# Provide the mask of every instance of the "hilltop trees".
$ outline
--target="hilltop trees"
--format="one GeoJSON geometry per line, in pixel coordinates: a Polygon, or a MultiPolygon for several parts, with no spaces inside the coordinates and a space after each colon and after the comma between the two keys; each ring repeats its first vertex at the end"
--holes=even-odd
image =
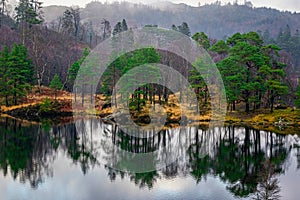
{"type": "Polygon", "coordinates": [[[181,25],[177,26],[176,26],[173,24],[171,28],[172,28],[172,30],[178,31],[182,33],[183,34],[188,35],[186,36],[191,36],[191,32],[189,26],[187,22],[183,22],[181,25]]]}
{"type": "Polygon", "coordinates": [[[66,34],[70,35],[74,33],[74,26],[72,12],[68,9],[63,13],[62,24],[63,33],[66,34]]]}
{"type": "Polygon", "coordinates": [[[117,23],[114,28],[113,31],[113,35],[115,35],[124,31],[127,31],[128,29],[127,23],[125,19],[123,19],[122,22],[117,22],[117,23]]]}
{"type": "Polygon", "coordinates": [[[1,0],[0,5],[0,29],[1,27],[3,22],[2,22],[4,17],[6,4],[6,0],[1,0]]]}
{"type": "Polygon", "coordinates": [[[111,30],[112,32],[110,22],[106,19],[104,18],[101,23],[103,26],[103,30],[102,39],[105,40],[105,39],[110,37],[111,35],[111,30]]]}
{"type": "Polygon", "coordinates": [[[78,7],[70,7],[72,8],[68,9],[65,10],[61,19],[62,27],[62,33],[66,34],[67,35],[73,36],[76,38],[80,37],[79,36],[80,28],[84,28],[80,26],[82,25],[81,24],[80,11],[78,7]]]}
{"type": "Polygon", "coordinates": [[[41,24],[43,21],[41,14],[42,2],[30,0],[20,0],[19,5],[15,8],[16,12],[16,14],[15,19],[22,33],[22,41],[23,45],[25,45],[25,41],[28,33],[27,33],[33,25],[41,24]]]}

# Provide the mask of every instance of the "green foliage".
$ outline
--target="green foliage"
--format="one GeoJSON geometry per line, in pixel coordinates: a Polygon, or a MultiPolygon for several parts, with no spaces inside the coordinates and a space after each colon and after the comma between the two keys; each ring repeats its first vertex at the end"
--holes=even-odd
{"type": "Polygon", "coordinates": [[[244,34],[236,33],[225,41],[218,41],[210,50],[221,54],[226,55],[225,59],[221,60],[217,65],[222,75],[229,103],[234,105],[237,101],[241,100],[245,102],[245,111],[250,112],[250,104],[253,103],[255,109],[259,108],[262,103],[263,96],[267,96],[268,100],[266,103],[271,109],[271,113],[273,110],[273,106],[276,98],[287,93],[288,88],[284,82],[285,73],[284,68],[286,66],[279,62],[279,47],[275,45],[263,45],[263,41],[258,33],[252,32],[244,34]]]}
{"type": "Polygon", "coordinates": [[[56,74],[52,80],[50,84],[50,88],[55,89],[53,90],[58,90],[62,88],[63,85],[62,84],[60,80],[59,81],[59,76],[56,74]]]}
{"type": "Polygon", "coordinates": [[[74,62],[70,68],[69,67],[68,76],[68,81],[73,87],[74,82],[76,78],[81,65],[82,65],[82,64],[87,56],[88,56],[90,52],[88,48],[85,48],[82,54],[82,56],[78,61],[74,62]]]}
{"type": "Polygon", "coordinates": [[[47,97],[45,100],[44,99],[40,105],[39,113],[40,112],[41,114],[41,112],[45,113],[49,112],[52,108],[51,104],[51,100],[47,97]]]}
{"type": "Polygon", "coordinates": [[[61,89],[62,89],[63,85],[60,80],[58,75],[56,73],[55,75],[51,82],[50,83],[50,88],[54,90],[55,95],[55,99],[56,99],[57,91],[61,89]]]}
{"type": "Polygon", "coordinates": [[[34,83],[34,69],[32,65],[30,60],[28,59],[27,50],[23,45],[17,45],[15,44],[10,52],[6,46],[3,52],[0,53],[0,74],[1,90],[0,95],[5,98],[6,103],[7,107],[9,103],[9,97],[12,97],[16,106],[18,98],[24,96],[27,90],[30,89],[30,84],[34,83]]]}
{"type": "Polygon", "coordinates": [[[221,40],[219,41],[210,48],[210,50],[216,52],[220,54],[223,54],[228,53],[229,49],[229,47],[224,40],[221,40]]]}
{"type": "Polygon", "coordinates": [[[54,101],[50,99],[48,97],[42,101],[37,107],[38,108],[37,113],[38,111],[39,116],[44,117],[55,116],[59,113],[61,106],[61,105],[58,101],[54,100],[54,101]]]}
{"type": "MultiPolygon", "coordinates": [[[[135,81],[137,76],[141,80],[143,76],[150,76],[154,78],[160,75],[154,66],[152,71],[145,74],[144,70],[137,70],[133,73],[126,74],[128,71],[138,66],[150,63],[158,63],[160,59],[160,56],[154,48],[146,48],[144,49],[140,49],[121,55],[110,64],[104,73],[101,80],[102,84],[101,92],[108,96],[112,95],[113,88],[116,84],[121,76],[125,75],[128,80],[124,86],[123,84],[123,89],[125,90],[133,86],[131,84],[136,84],[135,81]]],[[[140,110],[142,105],[145,103],[144,99],[145,91],[149,90],[149,84],[145,85],[140,85],[140,88],[133,93],[133,98],[129,99],[131,105],[136,105],[138,110],[140,110]]]]}
{"type": "Polygon", "coordinates": [[[1,97],[5,97],[6,101],[6,106],[8,106],[8,95],[10,94],[9,91],[9,86],[7,81],[9,80],[8,67],[7,65],[9,57],[9,51],[7,47],[4,47],[4,51],[2,52],[0,52],[0,93],[1,97]]]}
{"type": "Polygon", "coordinates": [[[31,24],[38,24],[42,23],[43,20],[42,19],[40,15],[39,17],[38,9],[40,9],[42,3],[37,1],[24,0],[20,0],[19,5],[15,8],[16,12],[16,20],[18,23],[25,22],[31,24]]]}
{"type": "Polygon", "coordinates": [[[208,36],[203,32],[200,33],[198,32],[191,37],[201,46],[206,50],[208,50],[210,47],[210,42],[208,36]]]}

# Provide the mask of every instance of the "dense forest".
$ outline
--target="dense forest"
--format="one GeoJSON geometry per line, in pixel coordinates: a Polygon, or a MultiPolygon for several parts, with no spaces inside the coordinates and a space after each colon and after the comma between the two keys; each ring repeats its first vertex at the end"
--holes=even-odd
{"type": "MultiPolygon", "coordinates": [[[[236,104],[243,103],[245,112],[262,108],[270,108],[271,113],[276,105],[291,106],[298,104],[299,92],[297,93],[298,74],[300,62],[300,36],[297,28],[299,23],[299,15],[265,8],[252,8],[251,4],[243,5],[230,5],[220,6],[218,2],[196,8],[180,4],[176,5],[170,4],[172,10],[139,4],[121,3],[103,4],[99,2],[92,2],[83,9],[76,7],[57,7],[58,13],[63,9],[61,15],[56,16],[55,7],[42,8],[42,2],[25,0],[21,0],[13,12],[8,12],[5,0],[1,10],[0,66],[1,96],[5,105],[18,104],[19,99],[25,95],[32,85],[37,85],[40,90],[42,85],[49,86],[56,90],[63,89],[71,91],[78,71],[85,58],[93,48],[102,41],[124,31],[145,27],[167,27],[193,38],[198,44],[208,51],[220,70],[225,84],[229,109],[236,110],[236,104]],[[110,15],[116,11],[125,18],[118,19],[110,15]],[[226,24],[227,30],[223,29],[220,24],[226,24]],[[52,11],[50,18],[47,10],[52,11]],[[140,21],[134,21],[137,16],[140,21]]],[[[123,74],[132,68],[147,63],[159,63],[171,66],[187,77],[193,86],[198,98],[205,108],[209,99],[208,90],[201,77],[192,68],[191,64],[186,65],[186,61],[181,58],[162,51],[149,48],[130,53],[122,56],[111,64],[100,81],[98,92],[108,96],[112,95],[113,86],[123,74]]],[[[131,98],[132,103],[139,108],[148,101],[155,103],[155,96],[159,96],[159,104],[167,103],[171,92],[162,86],[146,85],[140,87],[131,98]]]]}

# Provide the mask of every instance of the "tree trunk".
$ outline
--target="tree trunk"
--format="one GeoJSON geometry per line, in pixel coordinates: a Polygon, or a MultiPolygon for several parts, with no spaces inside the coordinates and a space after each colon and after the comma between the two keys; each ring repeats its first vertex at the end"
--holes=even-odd
{"type": "Polygon", "coordinates": [[[247,113],[249,113],[250,109],[250,105],[248,97],[245,101],[246,105],[245,113],[246,112],[247,113]]]}
{"type": "Polygon", "coordinates": [[[234,100],[232,103],[232,110],[235,111],[236,109],[236,102],[234,100]]]}
{"type": "Polygon", "coordinates": [[[7,108],[9,105],[8,99],[8,95],[5,95],[5,100],[7,108]]]}
{"type": "Polygon", "coordinates": [[[84,106],[84,86],[83,84],[81,94],[82,102],[82,106],[84,106]]]}
{"type": "Polygon", "coordinates": [[[272,95],[270,99],[270,105],[271,103],[270,108],[271,108],[270,112],[273,113],[274,105],[274,99],[275,99],[273,95],[272,95]]]}
{"type": "MultiPolygon", "coordinates": [[[[14,93],[14,105],[17,105],[17,94],[15,90],[14,93]]],[[[16,91],[16,84],[14,84],[14,88],[16,91]]]]}

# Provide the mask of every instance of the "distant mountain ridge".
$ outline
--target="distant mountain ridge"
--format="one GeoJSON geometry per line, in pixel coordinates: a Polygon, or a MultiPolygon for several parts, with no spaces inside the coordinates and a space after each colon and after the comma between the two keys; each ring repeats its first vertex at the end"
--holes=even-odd
{"type": "MultiPolygon", "coordinates": [[[[112,26],[125,17],[130,27],[140,27],[149,24],[155,24],[161,27],[170,28],[172,24],[178,25],[184,22],[188,23],[192,32],[202,31],[209,35],[209,37],[219,39],[229,36],[237,32],[262,31],[268,30],[273,37],[276,37],[280,29],[289,25],[293,34],[300,29],[300,13],[282,12],[275,9],[265,8],[255,8],[245,5],[223,5],[213,4],[196,7],[189,6],[185,4],[176,4],[168,2],[160,2],[156,4],[145,5],[126,2],[104,3],[94,1],[86,5],[86,7],[81,9],[81,21],[92,22],[95,27],[100,26],[100,21],[104,18],[110,21],[112,26]]],[[[64,11],[67,7],[61,6],[49,6],[44,8],[44,14],[46,22],[48,23],[62,15],[64,11]]]]}

